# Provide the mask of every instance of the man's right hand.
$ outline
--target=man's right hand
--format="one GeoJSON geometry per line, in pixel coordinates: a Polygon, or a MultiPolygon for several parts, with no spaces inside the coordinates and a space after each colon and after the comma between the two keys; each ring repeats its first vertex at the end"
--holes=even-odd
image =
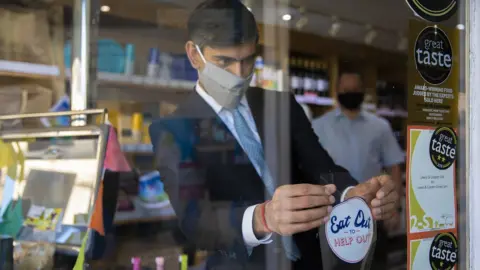
{"type": "Polygon", "coordinates": [[[265,208],[265,219],[268,229],[263,224],[263,218],[261,209],[261,205],[255,208],[254,221],[254,230],[256,235],[261,237],[267,234],[269,229],[274,232],[281,235],[292,235],[296,233],[307,231],[320,226],[328,221],[330,212],[332,211],[332,205],[335,201],[333,194],[336,190],[335,185],[324,185],[299,184],[295,185],[285,185],[276,189],[271,201],[266,203],[265,208]]]}

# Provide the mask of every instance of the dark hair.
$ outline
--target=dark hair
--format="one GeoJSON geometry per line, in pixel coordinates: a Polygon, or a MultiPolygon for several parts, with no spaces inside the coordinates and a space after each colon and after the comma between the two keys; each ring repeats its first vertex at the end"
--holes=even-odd
{"type": "Polygon", "coordinates": [[[362,73],[355,69],[349,68],[342,68],[339,73],[338,80],[340,80],[343,75],[348,75],[346,74],[353,75],[357,75],[360,79],[360,80],[363,84],[363,77],[362,73]]]}
{"type": "MultiPolygon", "coordinates": [[[[358,76],[360,80],[360,84],[363,85],[363,77],[362,73],[355,69],[351,68],[342,68],[341,70],[340,68],[337,84],[339,84],[341,79],[343,75],[356,75],[358,76]]],[[[365,90],[362,85],[361,89],[364,91],[366,91],[365,90]]]]}
{"type": "Polygon", "coordinates": [[[202,48],[206,46],[215,47],[222,47],[238,45],[251,42],[257,42],[259,35],[255,19],[252,13],[238,0],[206,0],[197,6],[195,10],[191,13],[187,24],[189,39],[202,48]]]}

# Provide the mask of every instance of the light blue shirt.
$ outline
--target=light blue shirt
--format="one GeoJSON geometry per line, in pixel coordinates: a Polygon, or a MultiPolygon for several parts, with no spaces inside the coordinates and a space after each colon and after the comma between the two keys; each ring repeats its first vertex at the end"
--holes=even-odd
{"type": "Polygon", "coordinates": [[[375,176],[381,174],[383,169],[399,164],[404,162],[404,154],[395,138],[390,125],[386,120],[366,111],[362,111],[356,119],[350,119],[346,116],[338,108],[312,121],[312,126],[322,145],[327,151],[337,165],[341,166],[348,170],[355,179],[360,182],[364,182],[375,176]]]}

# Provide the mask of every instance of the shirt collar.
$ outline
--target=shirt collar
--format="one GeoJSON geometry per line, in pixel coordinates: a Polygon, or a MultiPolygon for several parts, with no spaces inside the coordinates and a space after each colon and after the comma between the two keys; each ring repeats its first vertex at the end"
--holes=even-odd
{"type": "MultiPolygon", "coordinates": [[[[221,105],[216,102],[214,98],[209,95],[200,85],[197,81],[197,83],[195,87],[196,92],[201,96],[217,114],[221,112],[223,108],[221,105]]],[[[248,107],[248,104],[246,99],[244,95],[241,100],[240,103],[245,106],[248,107]]]]}
{"type": "MultiPolygon", "coordinates": [[[[335,115],[337,118],[346,117],[346,116],[338,106],[335,110],[335,115]]],[[[363,119],[361,120],[365,119],[365,113],[362,108],[357,118],[355,119],[363,119]]]]}

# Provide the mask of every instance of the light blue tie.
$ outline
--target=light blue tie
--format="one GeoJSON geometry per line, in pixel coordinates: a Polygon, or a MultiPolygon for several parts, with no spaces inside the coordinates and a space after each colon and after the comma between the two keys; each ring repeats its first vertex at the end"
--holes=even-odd
{"type": "MultiPolygon", "coordinates": [[[[244,105],[240,104],[235,110],[231,110],[234,122],[234,127],[237,133],[239,142],[252,162],[256,167],[270,196],[273,196],[275,189],[275,184],[274,184],[265,161],[263,148],[260,142],[255,137],[254,133],[249,126],[247,122],[240,112],[240,109],[246,109],[244,105]]],[[[283,245],[287,256],[290,260],[295,261],[300,258],[300,252],[297,247],[292,238],[283,236],[282,239],[283,245]]]]}

